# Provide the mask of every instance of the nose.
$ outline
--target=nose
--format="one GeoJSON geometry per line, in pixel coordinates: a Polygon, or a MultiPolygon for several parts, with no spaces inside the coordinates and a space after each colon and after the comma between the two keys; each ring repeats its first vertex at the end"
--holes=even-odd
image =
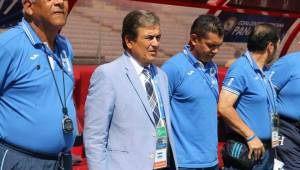
{"type": "Polygon", "coordinates": [[[212,48],[212,53],[217,54],[219,52],[219,48],[214,48],[213,50],[212,48]]]}
{"type": "Polygon", "coordinates": [[[160,41],[160,39],[156,37],[154,37],[151,42],[151,46],[158,47],[159,47],[160,41]]]}
{"type": "Polygon", "coordinates": [[[59,5],[63,7],[65,5],[64,2],[67,2],[68,4],[68,0],[54,0],[54,4],[57,5],[59,5]]]}
{"type": "Polygon", "coordinates": [[[68,11],[68,0],[53,0],[54,4],[54,6],[61,8],[59,9],[63,9],[67,11],[68,11]]]}
{"type": "MultiPolygon", "coordinates": [[[[54,0],[55,3],[63,3],[65,0],[54,0]]],[[[66,1],[68,1],[66,0],[66,1]]]]}

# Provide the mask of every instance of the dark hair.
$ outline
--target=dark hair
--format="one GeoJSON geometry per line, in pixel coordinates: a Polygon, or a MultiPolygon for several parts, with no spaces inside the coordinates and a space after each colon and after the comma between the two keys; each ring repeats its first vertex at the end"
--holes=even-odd
{"type": "Polygon", "coordinates": [[[253,52],[264,51],[266,48],[269,42],[271,42],[276,46],[280,38],[278,29],[273,25],[272,24],[264,23],[263,24],[259,24],[255,26],[253,30],[251,32],[248,38],[247,47],[249,51],[253,52]]]}
{"type": "Polygon", "coordinates": [[[125,38],[127,35],[130,40],[135,40],[137,37],[137,30],[139,27],[143,27],[155,25],[160,25],[160,21],[158,17],[152,12],[144,10],[134,10],[127,14],[123,21],[122,32],[122,41],[123,47],[126,51],[127,47],[125,40],[125,38]]]}
{"type": "Polygon", "coordinates": [[[211,32],[217,34],[221,37],[224,35],[224,29],[223,25],[219,19],[219,18],[213,15],[207,14],[203,15],[199,15],[194,21],[191,28],[190,34],[196,34],[198,37],[203,38],[207,35],[208,32],[211,32]]]}

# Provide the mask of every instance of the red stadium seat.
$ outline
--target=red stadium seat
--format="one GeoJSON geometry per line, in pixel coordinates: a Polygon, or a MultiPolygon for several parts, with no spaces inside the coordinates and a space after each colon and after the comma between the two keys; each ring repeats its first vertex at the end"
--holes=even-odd
{"type": "Polygon", "coordinates": [[[95,65],[75,65],[74,68],[74,72],[75,76],[79,76],[79,79],[76,81],[75,82],[74,99],[76,107],[78,131],[80,135],[82,134],[84,125],[84,111],[85,103],[88,92],[90,78],[93,72],[97,66],[95,65]]]}
{"type": "Polygon", "coordinates": [[[87,164],[84,152],[84,147],[82,137],[84,125],[84,113],[85,103],[88,92],[90,78],[93,72],[97,66],[95,65],[75,65],[74,67],[74,71],[75,87],[73,96],[76,109],[77,120],[78,134],[79,135],[76,140],[75,144],[71,151],[72,152],[73,162],[73,170],[88,170],[87,164]]]}
{"type": "Polygon", "coordinates": [[[228,68],[224,67],[218,67],[218,76],[219,90],[221,89],[223,80],[224,80],[226,73],[228,68]]]}
{"type": "MultiPolygon", "coordinates": [[[[224,141],[223,139],[226,134],[223,130],[224,130],[224,126],[223,121],[220,121],[219,119],[218,124],[218,134],[219,136],[218,151],[219,167],[222,168],[223,166],[223,162],[221,154],[221,150],[222,150],[224,145],[224,141]]],[[[224,67],[219,67],[218,70],[218,76],[219,90],[221,90],[223,80],[224,80],[226,73],[228,68],[224,67]]]]}

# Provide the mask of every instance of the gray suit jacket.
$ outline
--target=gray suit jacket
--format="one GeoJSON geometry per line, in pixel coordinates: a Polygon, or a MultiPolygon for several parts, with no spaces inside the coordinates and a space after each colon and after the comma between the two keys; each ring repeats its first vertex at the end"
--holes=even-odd
{"type": "MultiPolygon", "coordinates": [[[[156,142],[156,137],[154,119],[150,107],[146,92],[143,87],[137,74],[128,56],[123,55],[111,63],[99,66],[92,75],[86,103],[85,114],[84,141],[89,169],[92,170],[153,170],[154,157],[156,142]]],[[[156,66],[157,70],[158,83],[161,93],[165,110],[168,130],[171,146],[173,146],[172,135],[170,120],[170,110],[167,79],[166,74],[156,66]]],[[[175,153],[173,148],[173,154],[175,159],[175,153]]]]}

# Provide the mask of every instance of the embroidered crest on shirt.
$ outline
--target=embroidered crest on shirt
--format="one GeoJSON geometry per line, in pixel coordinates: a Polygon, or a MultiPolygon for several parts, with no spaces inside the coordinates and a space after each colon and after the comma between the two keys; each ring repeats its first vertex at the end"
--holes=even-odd
{"type": "Polygon", "coordinates": [[[216,74],[216,70],[214,68],[210,68],[210,76],[212,80],[212,84],[215,84],[213,85],[217,84],[217,80],[215,76],[216,74]]]}
{"type": "Polygon", "coordinates": [[[67,68],[65,67],[67,67],[68,72],[71,73],[72,71],[71,65],[67,56],[67,54],[65,50],[63,50],[62,53],[64,55],[61,56],[62,60],[63,67],[67,68]]]}

